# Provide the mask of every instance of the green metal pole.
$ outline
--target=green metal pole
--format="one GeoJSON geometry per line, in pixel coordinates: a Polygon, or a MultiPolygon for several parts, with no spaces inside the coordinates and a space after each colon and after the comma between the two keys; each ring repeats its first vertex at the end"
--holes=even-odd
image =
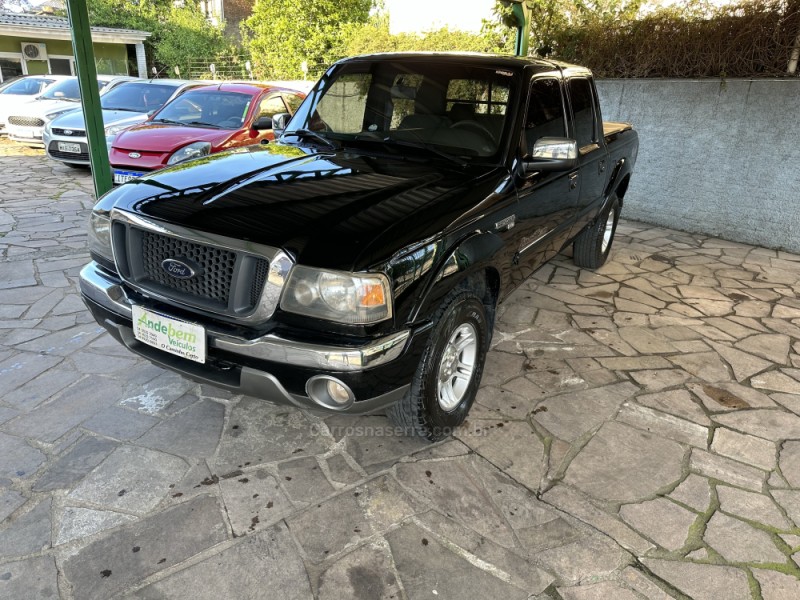
{"type": "Polygon", "coordinates": [[[86,0],[67,0],[68,15],[71,26],[72,41],[88,141],[90,158],[95,190],[97,199],[112,188],[112,181],[101,108],[91,33],[86,0]]]}
{"type": "Polygon", "coordinates": [[[528,0],[503,0],[503,4],[512,8],[512,16],[517,32],[515,46],[515,54],[518,56],[527,56],[529,49],[529,40],[531,16],[532,8],[528,0]]]}

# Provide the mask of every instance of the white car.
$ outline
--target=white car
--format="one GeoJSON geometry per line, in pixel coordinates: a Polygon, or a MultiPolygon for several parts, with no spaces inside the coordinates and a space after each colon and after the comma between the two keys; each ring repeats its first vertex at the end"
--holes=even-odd
{"type": "Polygon", "coordinates": [[[53,84],[69,77],[56,75],[40,75],[20,77],[0,87],[0,135],[5,134],[8,115],[13,112],[21,105],[32,101],[53,84]]]}
{"type": "MultiPolygon", "coordinates": [[[[43,129],[46,124],[62,114],[81,108],[79,87],[77,77],[69,77],[52,85],[43,93],[34,100],[20,106],[9,116],[6,128],[9,139],[17,142],[36,147],[43,147],[43,129]]],[[[101,95],[108,92],[122,82],[137,79],[129,76],[118,76],[100,75],[97,80],[101,95]]]]}
{"type": "MultiPolygon", "coordinates": [[[[166,103],[186,90],[207,83],[170,79],[125,81],[101,97],[102,115],[108,149],[120,131],[143,122],[166,103]]],[[[50,158],[62,162],[72,167],[84,167],[90,165],[88,143],[83,111],[72,111],[54,119],[45,125],[43,137],[44,146],[50,158]]]]}

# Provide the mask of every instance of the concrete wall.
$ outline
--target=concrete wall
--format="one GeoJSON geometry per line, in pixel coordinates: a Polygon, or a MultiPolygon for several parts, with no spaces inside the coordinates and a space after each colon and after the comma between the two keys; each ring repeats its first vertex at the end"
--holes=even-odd
{"type": "Polygon", "coordinates": [[[722,83],[718,80],[601,80],[598,87],[604,119],[632,122],[640,137],[640,149],[634,175],[625,200],[624,217],[687,231],[711,234],[730,240],[800,252],[800,80],[732,80],[722,83]]]}

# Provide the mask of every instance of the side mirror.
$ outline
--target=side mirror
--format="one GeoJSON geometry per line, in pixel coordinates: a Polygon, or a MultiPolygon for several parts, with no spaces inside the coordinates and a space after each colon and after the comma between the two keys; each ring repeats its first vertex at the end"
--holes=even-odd
{"type": "Polygon", "coordinates": [[[273,129],[273,118],[268,116],[262,116],[255,120],[252,127],[255,130],[259,131],[273,129]]]}
{"type": "Polygon", "coordinates": [[[286,126],[291,117],[290,113],[278,113],[273,116],[272,121],[272,128],[275,133],[276,137],[286,129],[286,126]]]}
{"type": "Polygon", "coordinates": [[[532,154],[524,159],[525,172],[554,172],[571,170],[578,166],[578,150],[576,141],[568,138],[542,137],[534,143],[532,154]]]}

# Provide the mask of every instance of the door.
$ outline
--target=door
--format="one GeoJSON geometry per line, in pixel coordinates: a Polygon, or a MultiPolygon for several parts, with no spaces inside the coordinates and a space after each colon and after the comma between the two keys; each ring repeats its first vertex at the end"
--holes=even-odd
{"type": "Polygon", "coordinates": [[[568,84],[572,113],[571,130],[573,138],[577,140],[579,150],[580,188],[577,211],[577,217],[573,234],[577,234],[589,221],[595,217],[601,206],[608,174],[607,152],[592,82],[589,77],[570,77],[568,84]]]}
{"type": "MultiPolygon", "coordinates": [[[[512,278],[515,285],[520,284],[545,262],[557,254],[567,240],[574,222],[579,192],[578,171],[539,173],[518,177],[518,188],[519,204],[516,222],[516,250],[512,267],[512,278]]],[[[530,155],[535,141],[542,137],[567,137],[567,119],[561,78],[545,76],[535,79],[531,85],[523,135],[523,142],[526,154],[530,155]]]]}

